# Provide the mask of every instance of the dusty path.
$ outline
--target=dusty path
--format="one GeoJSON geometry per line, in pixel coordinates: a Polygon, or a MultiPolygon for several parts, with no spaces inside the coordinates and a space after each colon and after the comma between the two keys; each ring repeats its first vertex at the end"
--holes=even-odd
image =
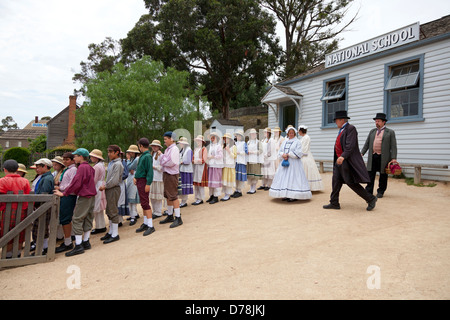
{"type": "Polygon", "coordinates": [[[155,220],[156,232],[147,238],[135,233],[135,227],[130,227],[127,222],[119,230],[121,241],[107,245],[101,244],[100,235],[93,235],[91,239],[92,249],[81,255],[69,258],[59,254],[54,262],[0,271],[0,299],[149,299],[450,299],[450,186],[440,183],[434,188],[422,188],[406,185],[403,180],[390,179],[388,190],[384,198],[378,200],[376,208],[371,212],[365,211],[366,203],[345,186],[341,189],[341,211],[323,210],[322,205],[328,203],[331,186],[331,174],[326,172],[323,176],[325,192],[315,193],[311,201],[288,203],[273,199],[264,191],[212,205],[189,206],[182,209],[183,226],[173,229],[155,220]],[[74,284],[71,266],[80,271],[81,289],[69,289],[67,283],[74,284]],[[379,288],[369,288],[380,284],[379,288]]]}

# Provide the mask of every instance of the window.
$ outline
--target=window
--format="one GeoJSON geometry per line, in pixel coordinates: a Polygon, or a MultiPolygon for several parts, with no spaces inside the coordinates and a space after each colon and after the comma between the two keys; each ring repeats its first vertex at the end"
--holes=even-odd
{"type": "Polygon", "coordinates": [[[413,121],[422,120],[422,99],[423,77],[423,55],[418,57],[389,64],[385,66],[385,75],[386,79],[384,88],[385,94],[385,110],[389,120],[394,122],[413,121]]]}
{"type": "Polygon", "coordinates": [[[348,80],[348,76],[326,80],[324,82],[323,94],[321,99],[323,106],[323,127],[334,126],[334,120],[335,112],[338,111],[347,109],[347,96],[348,80]]]}

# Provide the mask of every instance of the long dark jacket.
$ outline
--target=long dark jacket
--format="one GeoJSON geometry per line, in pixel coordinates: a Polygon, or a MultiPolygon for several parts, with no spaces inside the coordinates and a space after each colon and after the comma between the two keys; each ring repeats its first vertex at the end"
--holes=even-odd
{"type": "Polygon", "coordinates": [[[358,134],[356,128],[352,125],[348,123],[345,127],[341,134],[340,141],[343,152],[341,156],[345,159],[341,165],[336,165],[337,156],[334,150],[334,165],[338,167],[341,176],[345,184],[358,183],[370,183],[370,178],[366,166],[362,157],[360,151],[358,144],[358,134]]]}
{"type": "MultiPolygon", "coordinates": [[[[381,169],[383,170],[391,160],[397,158],[397,145],[396,138],[394,130],[387,128],[385,128],[382,139],[381,150],[381,169]]],[[[372,168],[373,144],[377,130],[377,127],[371,130],[361,151],[362,155],[369,151],[368,156],[367,169],[371,172],[372,168]]]]}

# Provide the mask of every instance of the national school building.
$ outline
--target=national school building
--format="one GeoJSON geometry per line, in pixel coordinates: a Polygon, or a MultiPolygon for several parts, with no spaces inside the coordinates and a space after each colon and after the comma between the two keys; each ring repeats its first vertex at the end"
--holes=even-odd
{"type": "Polygon", "coordinates": [[[377,113],[384,112],[388,119],[387,126],[396,132],[398,151],[397,161],[401,164],[415,164],[402,169],[407,176],[419,173],[423,179],[450,181],[450,169],[446,168],[450,163],[450,14],[437,20],[422,24],[418,22],[347,48],[336,51],[327,56],[324,63],[311,70],[276,84],[265,95],[262,100],[268,107],[268,126],[272,128],[277,126],[284,129],[290,124],[297,128],[302,124],[307,126],[311,141],[311,151],[315,158],[327,161],[325,169],[331,169],[333,156],[333,148],[337,132],[333,119],[336,110],[347,110],[351,123],[356,126],[359,134],[359,146],[362,147],[370,130],[375,127],[373,119],[377,113]]]}

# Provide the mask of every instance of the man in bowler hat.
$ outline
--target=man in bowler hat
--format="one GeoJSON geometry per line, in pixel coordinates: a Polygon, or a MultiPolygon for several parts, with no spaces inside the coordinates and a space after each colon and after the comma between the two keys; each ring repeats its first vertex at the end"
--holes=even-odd
{"type": "Polygon", "coordinates": [[[377,198],[368,192],[360,183],[369,183],[370,179],[368,173],[358,146],[358,134],[356,128],[348,122],[347,110],[336,111],[334,121],[339,129],[334,148],[334,160],[332,182],[332,191],[330,197],[330,204],[322,206],[325,209],[340,209],[339,194],[343,184],[347,184],[351,189],[368,203],[367,210],[372,210],[375,206],[377,198]]]}
{"type": "Polygon", "coordinates": [[[373,194],[374,184],[377,170],[380,173],[379,182],[377,192],[377,198],[382,198],[387,186],[388,175],[386,174],[385,169],[389,162],[396,159],[397,155],[397,144],[394,130],[386,128],[386,114],[382,113],[377,113],[374,119],[376,127],[372,129],[369,133],[361,153],[363,155],[368,151],[367,169],[369,173],[370,183],[367,184],[366,189],[369,193],[373,194]]]}

